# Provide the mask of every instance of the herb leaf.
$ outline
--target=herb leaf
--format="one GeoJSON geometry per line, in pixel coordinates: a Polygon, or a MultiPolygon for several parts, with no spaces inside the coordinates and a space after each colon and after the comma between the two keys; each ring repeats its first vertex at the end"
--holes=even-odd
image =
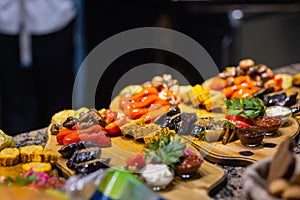
{"type": "Polygon", "coordinates": [[[248,98],[243,98],[241,99],[235,98],[227,100],[225,100],[225,103],[227,111],[227,115],[232,116],[241,116],[247,118],[256,118],[265,114],[265,107],[262,100],[258,98],[255,98],[252,97],[248,98]]]}

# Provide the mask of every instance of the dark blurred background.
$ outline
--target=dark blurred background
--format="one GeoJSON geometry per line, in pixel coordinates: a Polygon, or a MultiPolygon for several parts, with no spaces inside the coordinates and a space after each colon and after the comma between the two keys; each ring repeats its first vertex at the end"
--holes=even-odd
{"type": "MultiPolygon", "coordinates": [[[[225,1],[146,1],[90,0],[77,0],[77,17],[75,21],[74,42],[75,47],[74,52],[75,57],[73,71],[75,76],[85,56],[104,40],[123,31],[135,28],[152,26],[169,28],[188,35],[202,45],[212,58],[221,72],[226,66],[237,65],[242,58],[252,58],[258,63],[264,63],[274,68],[299,62],[300,58],[299,50],[300,42],[300,4],[296,1],[264,1],[265,3],[258,1],[225,1]]],[[[160,63],[173,67],[186,69],[188,81],[193,84],[199,83],[203,81],[202,77],[196,77],[190,72],[192,66],[183,59],[171,53],[159,50],[148,49],[134,51],[121,56],[111,64],[106,76],[99,85],[106,86],[105,90],[97,91],[96,100],[96,105],[98,109],[109,106],[113,86],[122,74],[115,75],[120,68],[128,70],[146,63],[160,63]]],[[[15,127],[7,127],[2,121],[1,128],[12,134],[44,127],[49,124],[51,118],[48,114],[72,107],[70,96],[68,105],[59,105],[47,111],[43,119],[33,121],[25,127],[19,124],[15,127]]],[[[75,100],[75,107],[84,105],[85,100],[84,93],[85,89],[84,79],[88,79],[89,73],[83,75],[83,84],[76,90],[81,91],[75,100]]],[[[123,86],[127,84],[141,84],[137,77],[133,80],[128,80],[123,86]]],[[[157,68],[153,73],[159,74],[166,72],[157,68]]],[[[55,94],[55,90],[60,90],[58,87],[49,92],[55,94]]],[[[50,81],[43,84],[51,85],[50,81]]]]}
{"type": "MultiPolygon", "coordinates": [[[[119,1],[85,1],[86,33],[87,53],[104,40],[116,34],[129,29],[134,28],[150,26],[156,26],[168,28],[181,32],[192,38],[202,45],[212,58],[217,66],[219,70],[223,70],[226,66],[237,65],[239,61],[244,58],[252,58],[258,63],[264,63],[273,68],[279,67],[293,63],[299,62],[300,56],[297,50],[300,44],[300,40],[298,36],[300,32],[300,5],[293,1],[282,4],[272,1],[262,4],[254,1],[246,3],[242,1],[221,1],[134,1],[134,3],[126,3],[119,1]]],[[[164,51],[144,49],[128,53],[120,57],[111,64],[110,69],[115,71],[116,76],[118,73],[118,69],[129,70],[144,63],[155,62],[161,63],[174,68],[181,68],[186,70],[187,77],[189,84],[195,84],[203,81],[202,77],[197,77],[192,71],[192,66],[183,59],[176,55],[164,51]]],[[[111,93],[113,88],[108,88],[97,92],[96,99],[98,107],[105,107],[109,106],[111,93]]],[[[119,89],[131,84],[139,84],[143,82],[142,78],[132,72],[132,78],[127,80],[119,89]]],[[[121,77],[117,76],[111,77],[108,73],[99,84],[100,87],[106,84],[111,85],[121,77]]],[[[148,76],[164,73],[164,69],[156,69],[148,76]]],[[[184,80],[179,81],[181,84],[184,80]]]]}

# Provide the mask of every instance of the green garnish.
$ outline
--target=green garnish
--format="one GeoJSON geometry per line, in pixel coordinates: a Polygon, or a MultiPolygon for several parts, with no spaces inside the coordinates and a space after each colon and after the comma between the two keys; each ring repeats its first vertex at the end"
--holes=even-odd
{"type": "Polygon", "coordinates": [[[247,99],[249,98],[243,98],[241,99],[235,98],[227,100],[225,100],[225,103],[227,111],[227,115],[232,116],[241,116],[247,118],[255,118],[259,116],[263,116],[265,113],[265,107],[262,100],[258,98],[249,97],[251,98],[247,99]]]}
{"type": "Polygon", "coordinates": [[[14,180],[10,177],[7,178],[4,183],[8,185],[12,184],[16,184],[21,186],[25,186],[34,182],[38,182],[39,181],[36,176],[35,174],[33,174],[29,175],[26,179],[25,177],[17,176],[15,180],[14,180]]]}
{"type": "Polygon", "coordinates": [[[152,142],[148,144],[148,146],[151,151],[155,151],[161,148],[162,148],[167,145],[171,142],[172,138],[174,138],[175,132],[172,131],[167,128],[163,128],[161,131],[160,136],[158,139],[153,139],[153,141],[152,142]]]}
{"type": "Polygon", "coordinates": [[[152,160],[155,160],[157,162],[162,164],[171,165],[171,166],[180,161],[179,157],[183,154],[186,147],[185,143],[182,143],[178,137],[174,136],[174,139],[164,146],[155,151],[148,151],[144,150],[145,152],[144,158],[145,158],[146,163],[151,163],[152,160]]]}

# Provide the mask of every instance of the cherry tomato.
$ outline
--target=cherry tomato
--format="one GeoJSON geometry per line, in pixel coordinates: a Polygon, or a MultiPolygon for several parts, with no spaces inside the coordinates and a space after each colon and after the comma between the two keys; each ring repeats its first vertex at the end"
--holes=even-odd
{"type": "Polygon", "coordinates": [[[121,126],[125,124],[127,120],[126,116],[124,116],[117,119],[117,120],[109,124],[105,127],[105,131],[110,135],[116,135],[120,133],[121,132],[120,127],[121,126]]]}
{"type": "Polygon", "coordinates": [[[64,137],[63,141],[63,145],[67,146],[68,145],[75,142],[80,142],[81,140],[77,131],[73,131],[75,132],[71,133],[64,137]]]}
{"type": "Polygon", "coordinates": [[[66,136],[74,132],[74,130],[67,129],[64,129],[60,130],[58,134],[56,136],[57,143],[61,145],[63,144],[63,141],[66,136]]]}

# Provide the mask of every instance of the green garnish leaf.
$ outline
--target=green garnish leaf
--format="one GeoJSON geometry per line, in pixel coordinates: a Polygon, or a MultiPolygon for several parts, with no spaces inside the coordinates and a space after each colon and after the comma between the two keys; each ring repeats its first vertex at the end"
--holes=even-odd
{"type": "Polygon", "coordinates": [[[227,100],[225,100],[225,103],[227,111],[227,115],[232,116],[241,116],[247,118],[256,118],[265,114],[265,107],[262,100],[258,98],[255,98],[252,97],[248,98],[243,98],[241,99],[235,98],[227,100]]]}

